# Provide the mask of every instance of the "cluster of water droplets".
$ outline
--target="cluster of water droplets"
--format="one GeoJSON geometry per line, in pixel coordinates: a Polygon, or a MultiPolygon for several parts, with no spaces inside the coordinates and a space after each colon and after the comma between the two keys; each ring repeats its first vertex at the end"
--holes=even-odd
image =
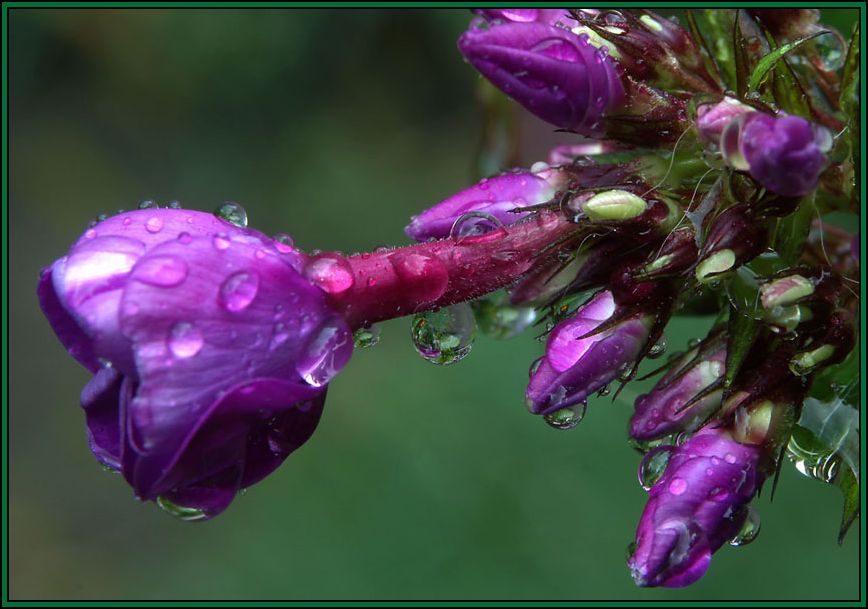
{"type": "Polygon", "coordinates": [[[466,303],[459,303],[447,307],[414,315],[411,321],[411,337],[415,348],[421,356],[432,363],[444,365],[451,364],[461,360],[469,354],[475,337],[476,324],[471,306],[466,303]]]}

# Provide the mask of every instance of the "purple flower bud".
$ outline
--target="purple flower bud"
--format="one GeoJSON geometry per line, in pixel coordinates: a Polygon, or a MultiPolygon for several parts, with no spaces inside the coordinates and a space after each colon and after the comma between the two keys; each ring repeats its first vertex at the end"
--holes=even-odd
{"type": "Polygon", "coordinates": [[[546,414],[581,402],[616,378],[622,370],[639,356],[647,340],[653,318],[646,315],[628,317],[608,328],[590,336],[584,336],[614,319],[617,313],[617,308],[611,292],[601,291],[579,309],[573,317],[558,324],[549,336],[545,355],[531,377],[526,396],[527,407],[535,414],[546,414]]]}
{"type": "Polygon", "coordinates": [[[709,143],[719,145],[721,136],[725,128],[729,125],[731,121],[744,114],[756,111],[752,107],[733,98],[727,97],[722,101],[715,104],[705,104],[698,107],[696,123],[700,136],[709,143]]]}
{"type": "Polygon", "coordinates": [[[823,127],[815,126],[802,117],[785,115],[774,117],[758,112],[753,112],[732,123],[722,136],[721,145],[728,162],[737,169],[746,169],[753,178],[768,190],[783,196],[798,198],[815,189],[826,164],[825,152],[830,148],[831,140],[829,132],[823,127]],[[733,150],[733,134],[737,128],[737,149],[733,150]]]}
{"type": "Polygon", "coordinates": [[[326,303],[326,295],[300,275],[304,255],[253,230],[232,225],[206,213],[173,209],[148,209],[116,215],[87,231],[68,253],[43,274],[39,287],[40,304],[56,333],[69,352],[95,374],[82,393],[92,451],[101,463],[121,471],[140,499],[166,501],[214,516],[226,508],[237,492],[266,476],[311,435],[321,415],[326,384],[348,360],[353,346],[349,326],[326,303]]]}
{"type": "Polygon", "coordinates": [[[524,8],[515,8],[493,9],[473,9],[474,13],[483,17],[493,24],[508,22],[528,23],[533,22],[551,25],[568,26],[575,23],[567,9],[524,8]]]}
{"type": "Polygon", "coordinates": [[[737,443],[725,429],[704,428],[682,445],[673,448],[665,471],[649,491],[649,498],[637,529],[635,548],[628,561],[635,582],[641,586],[683,587],[700,579],[709,566],[712,553],[739,533],[747,516],[749,504],[765,477],[759,468],[762,452],[760,447],[737,443]]]}
{"type": "Polygon", "coordinates": [[[405,229],[406,234],[417,241],[448,237],[457,220],[464,214],[473,213],[487,214],[504,225],[512,224],[527,216],[529,212],[513,212],[517,208],[540,204],[552,199],[557,189],[551,184],[558,182],[557,174],[547,168],[539,173],[522,172],[505,174],[482,180],[477,184],[454,195],[413,217],[410,224],[405,229]]]}
{"type": "Polygon", "coordinates": [[[716,279],[758,256],[766,247],[768,238],[767,227],[752,216],[750,207],[746,204],[740,204],[727,209],[714,220],[700,254],[700,259],[695,269],[695,275],[698,281],[705,283],[716,279]]]}
{"type": "Polygon", "coordinates": [[[516,23],[512,22],[484,29],[472,29],[464,33],[458,40],[459,49],[469,62],[496,86],[538,117],[558,127],[586,135],[600,135],[603,131],[600,124],[605,112],[620,106],[624,97],[624,89],[614,63],[604,50],[593,47],[585,37],[581,37],[568,30],[541,23],[516,23]]]}
{"type": "Polygon", "coordinates": [[[642,441],[656,439],[675,432],[692,431],[704,422],[721,404],[722,388],[714,389],[713,385],[721,379],[725,373],[726,347],[724,340],[712,340],[711,344],[703,348],[695,348],[683,356],[677,363],[655,386],[650,393],[639,396],[635,403],[635,412],[630,421],[630,437],[642,441]]]}

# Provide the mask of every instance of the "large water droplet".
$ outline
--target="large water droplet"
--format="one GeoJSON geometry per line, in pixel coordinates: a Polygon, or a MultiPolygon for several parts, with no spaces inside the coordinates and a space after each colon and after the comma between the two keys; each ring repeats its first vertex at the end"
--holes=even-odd
{"type": "Polygon", "coordinates": [[[466,302],[432,311],[421,313],[414,316],[411,323],[411,336],[415,347],[422,357],[435,364],[451,364],[461,360],[470,352],[475,336],[475,323],[471,307],[466,302]]]}
{"type": "Polygon", "coordinates": [[[655,448],[646,453],[640,463],[638,471],[638,477],[640,485],[648,492],[664,473],[669,461],[673,447],[664,445],[655,448]]]}
{"type": "Polygon", "coordinates": [[[574,428],[583,420],[587,407],[587,402],[581,402],[576,405],[557,410],[544,416],[545,422],[550,426],[556,429],[565,430],[574,428]]]}
{"type": "Polygon", "coordinates": [[[354,274],[348,261],[342,257],[323,256],[311,260],[303,269],[304,276],[323,290],[330,294],[340,294],[350,289],[354,283],[354,274]]]}
{"type": "Polygon", "coordinates": [[[201,349],[204,343],[204,339],[202,333],[194,324],[187,322],[178,322],[171,328],[168,343],[169,350],[178,358],[184,359],[196,355],[201,349]]]}
{"type": "Polygon", "coordinates": [[[469,212],[461,215],[456,219],[451,228],[450,233],[450,237],[456,241],[460,241],[465,238],[482,235],[496,230],[503,231],[504,227],[503,223],[493,215],[482,212],[469,212]]]}
{"type": "Polygon", "coordinates": [[[223,307],[232,312],[238,312],[242,311],[248,307],[256,297],[258,291],[260,279],[258,273],[252,270],[236,272],[227,278],[220,287],[219,295],[219,299],[223,307]]]}
{"type": "Polygon", "coordinates": [[[188,272],[188,267],[183,260],[174,256],[165,255],[161,256],[150,256],[140,260],[133,270],[133,278],[144,283],[160,287],[173,287],[178,285],[186,279],[188,272]]]}
{"type": "Polygon", "coordinates": [[[828,483],[832,482],[837,474],[841,464],[840,456],[836,452],[826,450],[817,443],[800,442],[799,437],[807,439],[806,435],[793,433],[787,446],[787,456],[801,474],[807,477],[812,478],[828,483]]]}
{"type": "Polygon", "coordinates": [[[371,326],[356,329],[353,335],[355,349],[362,349],[375,346],[380,341],[380,330],[379,326],[371,326]]]}
{"type": "Polygon", "coordinates": [[[246,227],[248,222],[247,213],[243,206],[235,202],[226,201],[215,210],[214,214],[218,217],[236,226],[242,227],[246,227]]]}
{"type": "Polygon", "coordinates": [[[158,496],[155,503],[164,511],[178,519],[184,521],[196,521],[204,519],[208,517],[204,511],[198,508],[187,507],[178,505],[172,502],[164,496],[158,496]]]}
{"type": "Polygon", "coordinates": [[[294,250],[294,242],[291,236],[286,233],[281,232],[276,234],[273,238],[275,242],[275,247],[279,252],[284,253],[288,253],[294,250]]]}
{"type": "Polygon", "coordinates": [[[152,199],[142,200],[138,205],[137,208],[141,210],[148,209],[158,209],[159,207],[158,203],[152,199]]]}
{"type": "Polygon", "coordinates": [[[729,543],[733,546],[743,546],[752,542],[757,536],[760,530],[761,523],[759,513],[751,506],[747,507],[748,512],[744,523],[741,529],[729,543]]]}
{"type": "Polygon", "coordinates": [[[654,359],[660,357],[665,353],[666,349],[666,341],[662,339],[659,341],[650,348],[646,356],[650,359],[654,359]]]}
{"type": "Polygon", "coordinates": [[[842,37],[837,32],[829,30],[823,35],[814,38],[813,44],[821,64],[827,71],[836,71],[843,67],[846,57],[846,43],[842,37]]]}
{"type": "Polygon", "coordinates": [[[304,357],[300,358],[296,366],[296,371],[310,386],[321,387],[328,383],[339,371],[348,356],[347,351],[352,349],[350,335],[345,326],[334,319],[330,319],[323,324],[308,343],[304,357]]]}

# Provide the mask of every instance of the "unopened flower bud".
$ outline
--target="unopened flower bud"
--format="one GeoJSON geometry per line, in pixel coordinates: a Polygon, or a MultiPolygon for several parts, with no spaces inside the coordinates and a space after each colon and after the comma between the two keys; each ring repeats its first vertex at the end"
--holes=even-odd
{"type": "Polygon", "coordinates": [[[696,126],[702,139],[711,144],[719,146],[721,136],[724,130],[737,116],[756,111],[750,106],[730,97],[725,97],[723,101],[713,104],[705,104],[698,107],[697,112],[696,126]]]}
{"type": "Polygon", "coordinates": [[[581,204],[582,211],[593,221],[609,221],[628,220],[637,217],[646,211],[648,204],[644,199],[632,193],[622,190],[611,190],[596,194],[581,204]]]}
{"type": "Polygon", "coordinates": [[[700,261],[695,270],[695,276],[699,282],[704,283],[714,280],[721,275],[749,261],[761,253],[765,249],[767,241],[767,228],[751,216],[749,206],[742,204],[727,209],[715,219],[700,253],[700,261]]]}
{"type": "Polygon", "coordinates": [[[648,338],[652,319],[650,315],[629,317],[601,331],[593,333],[616,317],[617,307],[611,292],[603,291],[596,295],[570,318],[558,324],[549,336],[545,355],[531,377],[527,392],[526,404],[534,414],[545,414],[582,402],[590,395],[618,377],[621,370],[632,363],[640,354],[648,338]]]}
{"type": "Polygon", "coordinates": [[[826,367],[841,362],[849,353],[852,349],[855,341],[852,317],[850,313],[844,310],[837,310],[830,316],[821,335],[811,338],[808,345],[793,356],[790,362],[790,369],[795,375],[803,376],[811,373],[822,367],[826,367]]]}
{"type": "Polygon", "coordinates": [[[760,288],[760,296],[763,307],[770,310],[776,307],[793,305],[802,299],[814,293],[814,283],[810,280],[798,274],[794,274],[763,284],[760,288]]]}
{"type": "Polygon", "coordinates": [[[475,28],[467,31],[458,40],[459,49],[469,62],[497,87],[514,99],[532,113],[555,126],[585,135],[600,135],[604,131],[601,121],[606,112],[619,106],[623,100],[624,91],[614,63],[602,50],[594,48],[587,40],[563,28],[536,22],[524,23],[509,22],[484,29],[475,28]]]}

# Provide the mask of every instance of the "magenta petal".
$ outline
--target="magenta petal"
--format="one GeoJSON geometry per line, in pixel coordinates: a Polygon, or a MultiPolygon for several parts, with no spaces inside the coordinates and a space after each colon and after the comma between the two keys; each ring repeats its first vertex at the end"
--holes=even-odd
{"type": "MultiPolygon", "coordinates": [[[[234,234],[216,243],[208,237],[168,242],[153,248],[134,268],[121,302],[121,326],[132,342],[141,383],[126,415],[131,450],[129,479],[140,495],[149,498],[165,490],[167,473],[182,457],[181,453],[192,432],[206,423],[226,391],[249,384],[252,379],[279,379],[282,383],[280,397],[284,406],[314,397],[348,360],[353,344],[347,324],[327,307],[324,294],[305,280],[278,250],[247,234],[234,234]]],[[[214,462],[199,474],[207,477],[223,466],[222,455],[237,452],[238,439],[247,430],[226,428],[227,437],[216,440],[214,462]]]]}
{"type": "Polygon", "coordinates": [[[80,327],[66,309],[58,297],[53,284],[53,266],[44,270],[40,278],[37,291],[40,306],[43,312],[61,343],[74,358],[86,368],[95,373],[99,368],[99,364],[93,350],[93,341],[80,327]]]}
{"type": "Polygon", "coordinates": [[[85,411],[89,443],[92,452],[100,463],[115,470],[120,469],[120,441],[119,398],[123,377],[118,371],[112,368],[101,368],[86,385],[81,394],[81,405],[85,411]]]}

